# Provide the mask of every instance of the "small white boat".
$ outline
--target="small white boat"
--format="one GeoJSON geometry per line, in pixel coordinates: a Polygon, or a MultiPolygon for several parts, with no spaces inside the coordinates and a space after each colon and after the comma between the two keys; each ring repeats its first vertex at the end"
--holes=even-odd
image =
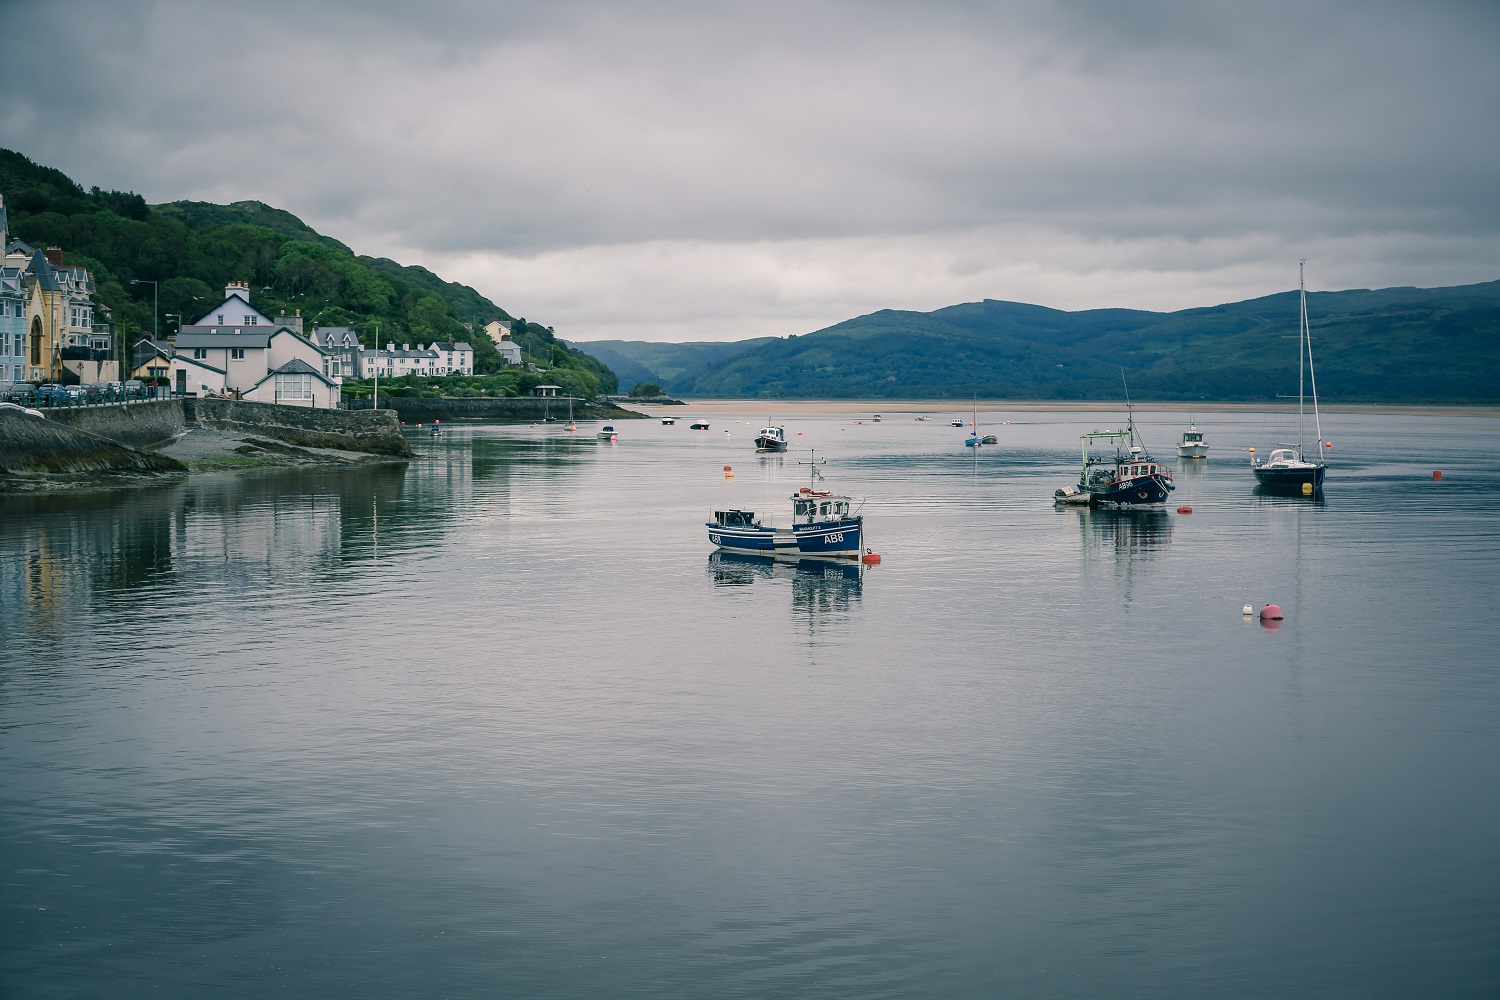
{"type": "Polygon", "coordinates": [[[882,415],[877,413],[873,415],[873,422],[882,422],[882,415]]]}
{"type": "Polygon", "coordinates": [[[1196,428],[1195,424],[1190,423],[1190,427],[1183,433],[1178,449],[1179,457],[1197,459],[1206,458],[1209,448],[1204,438],[1204,434],[1196,428]]]}
{"type": "Polygon", "coordinates": [[[601,440],[607,440],[612,441],[617,440],[618,435],[612,425],[604,425],[597,433],[597,438],[601,440]]]}
{"type": "Polygon", "coordinates": [[[956,418],[950,421],[950,426],[957,428],[963,428],[965,425],[964,421],[958,418],[956,418]]]}
{"type": "Polygon", "coordinates": [[[914,419],[919,422],[924,422],[929,420],[929,417],[926,415],[919,415],[914,419]]]}
{"type": "Polygon", "coordinates": [[[668,426],[675,425],[676,421],[676,417],[672,417],[664,417],[661,419],[661,423],[668,426]]]}

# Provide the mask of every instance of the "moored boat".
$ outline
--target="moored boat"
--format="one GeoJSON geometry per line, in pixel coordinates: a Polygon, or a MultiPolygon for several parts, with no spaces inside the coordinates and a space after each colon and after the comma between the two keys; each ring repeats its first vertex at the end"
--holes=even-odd
{"type": "Polygon", "coordinates": [[[690,425],[690,429],[697,430],[705,430],[709,429],[709,424],[707,421],[699,420],[695,420],[690,425]]]}
{"type": "Polygon", "coordinates": [[[668,426],[675,425],[677,419],[669,416],[661,418],[661,423],[668,426]]]}
{"type": "MultiPolygon", "coordinates": [[[[863,517],[852,509],[851,497],[806,486],[791,496],[792,514],[790,527],[777,527],[770,518],[757,517],[756,512],[738,509],[715,509],[706,525],[709,541],[724,550],[765,554],[793,554],[847,558],[859,558],[863,536],[863,517]]],[[[815,465],[812,472],[814,486],[820,477],[815,465]]]]}
{"type": "Polygon", "coordinates": [[[1137,508],[1163,505],[1174,488],[1170,466],[1155,461],[1138,441],[1133,422],[1133,407],[1130,402],[1127,384],[1126,393],[1128,420],[1126,429],[1089,432],[1081,435],[1082,465],[1078,487],[1056,491],[1053,501],[1067,504],[1080,503],[1078,493],[1087,494],[1089,506],[1117,508],[1137,508]],[[1113,443],[1113,455],[1106,447],[1113,443]]]}
{"type": "Polygon", "coordinates": [[[1267,491],[1308,495],[1321,495],[1326,469],[1324,454],[1325,443],[1322,434],[1311,348],[1305,286],[1305,259],[1299,263],[1300,316],[1299,321],[1299,379],[1298,442],[1294,445],[1289,442],[1281,442],[1264,461],[1257,461],[1254,448],[1250,449],[1250,465],[1259,485],[1267,491]],[[1310,462],[1304,454],[1306,383],[1310,383],[1316,437],[1316,459],[1310,462]]]}
{"type": "Polygon", "coordinates": [[[1209,448],[1203,432],[1196,428],[1196,424],[1190,423],[1189,427],[1183,434],[1178,447],[1178,456],[1184,458],[1198,459],[1206,458],[1209,448]]]}
{"type": "Polygon", "coordinates": [[[599,440],[607,440],[612,441],[617,440],[618,435],[615,429],[612,425],[605,425],[600,428],[596,435],[599,440]]]}
{"type": "Polygon", "coordinates": [[[755,440],[756,452],[786,452],[788,447],[785,428],[781,426],[768,425],[760,429],[755,440]]]}

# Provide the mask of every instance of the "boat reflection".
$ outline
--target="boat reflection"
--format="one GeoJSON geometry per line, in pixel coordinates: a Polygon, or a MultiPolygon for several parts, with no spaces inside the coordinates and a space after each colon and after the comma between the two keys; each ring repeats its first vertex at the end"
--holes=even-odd
{"type": "Polygon", "coordinates": [[[790,584],[793,620],[815,625],[834,617],[845,616],[860,599],[863,580],[863,566],[855,560],[789,556],[782,557],[737,553],[720,550],[709,554],[707,571],[715,587],[740,587],[752,585],[758,581],[770,581],[790,584]]]}
{"type": "Polygon", "coordinates": [[[1117,510],[1098,508],[1065,506],[1056,508],[1062,516],[1077,516],[1085,555],[1101,552],[1112,552],[1118,556],[1151,558],[1170,543],[1173,522],[1170,514],[1162,508],[1117,510]]]}

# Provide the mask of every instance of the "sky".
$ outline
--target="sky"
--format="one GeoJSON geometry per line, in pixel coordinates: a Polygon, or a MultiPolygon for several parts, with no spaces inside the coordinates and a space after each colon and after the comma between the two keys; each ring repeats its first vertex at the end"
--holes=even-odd
{"type": "Polygon", "coordinates": [[[1170,310],[1239,300],[1294,288],[1305,257],[1309,290],[1450,285],[1500,279],[1500,3],[1069,0],[1062,2],[631,2],[627,0],[317,0],[136,0],[0,0],[6,91],[0,99],[0,142],[89,186],[138,191],[150,202],[259,200],[289,211],[361,253],[422,265],[571,340],[724,340],[805,333],[882,308],[925,310],[991,297],[1071,309],[1113,307],[1170,310]]]}

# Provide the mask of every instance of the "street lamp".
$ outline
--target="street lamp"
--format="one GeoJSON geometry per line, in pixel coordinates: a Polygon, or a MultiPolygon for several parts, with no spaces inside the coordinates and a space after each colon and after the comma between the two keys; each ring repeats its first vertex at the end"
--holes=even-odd
{"type": "Polygon", "coordinates": [[[144,279],[131,279],[130,283],[133,285],[148,283],[153,285],[153,340],[159,339],[158,325],[159,285],[157,281],[144,279]]]}

